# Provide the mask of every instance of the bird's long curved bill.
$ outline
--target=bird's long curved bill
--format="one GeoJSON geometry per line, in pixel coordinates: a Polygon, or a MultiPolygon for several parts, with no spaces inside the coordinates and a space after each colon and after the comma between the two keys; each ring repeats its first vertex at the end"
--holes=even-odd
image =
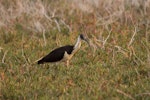
{"type": "Polygon", "coordinates": [[[88,39],[84,39],[85,41],[85,43],[86,41],[89,46],[89,48],[90,46],[91,48],[90,43],[88,39]]]}

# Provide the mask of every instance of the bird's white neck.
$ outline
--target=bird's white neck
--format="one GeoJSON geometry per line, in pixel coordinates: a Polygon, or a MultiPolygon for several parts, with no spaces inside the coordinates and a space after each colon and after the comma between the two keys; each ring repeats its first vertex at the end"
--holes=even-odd
{"type": "Polygon", "coordinates": [[[76,43],[74,47],[74,50],[77,51],[81,46],[81,40],[80,36],[79,36],[76,43]]]}

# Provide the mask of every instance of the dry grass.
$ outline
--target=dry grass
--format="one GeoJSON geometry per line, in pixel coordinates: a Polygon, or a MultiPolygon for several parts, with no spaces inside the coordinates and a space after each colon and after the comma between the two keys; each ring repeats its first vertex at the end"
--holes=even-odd
{"type": "Polygon", "coordinates": [[[48,99],[114,99],[119,99],[146,100],[150,99],[150,45],[150,0],[140,1],[142,0],[111,0],[107,1],[101,0],[88,0],[84,1],[78,0],[44,0],[46,1],[39,0],[35,1],[33,0],[14,0],[10,2],[9,0],[1,0],[0,3],[0,89],[0,97],[2,100],[11,99],[48,99]],[[65,44],[73,44],[76,38],[79,33],[87,34],[92,48],[88,48],[84,42],[81,49],[72,60],[72,63],[68,69],[61,63],[57,65],[50,64],[42,65],[40,66],[34,63],[38,59],[49,52],[51,50],[65,44]]]}

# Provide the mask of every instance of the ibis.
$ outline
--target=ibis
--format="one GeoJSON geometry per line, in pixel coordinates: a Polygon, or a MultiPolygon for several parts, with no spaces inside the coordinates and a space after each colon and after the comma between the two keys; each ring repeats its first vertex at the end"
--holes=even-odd
{"type": "Polygon", "coordinates": [[[62,61],[66,62],[66,65],[69,66],[69,62],[76,52],[80,49],[81,45],[81,41],[83,40],[89,44],[88,39],[84,36],[86,35],[80,34],[78,37],[76,42],[75,45],[68,45],[57,48],[52,51],[47,55],[43,57],[43,58],[38,61],[38,64],[42,64],[50,62],[50,63],[55,62],[62,61]]]}

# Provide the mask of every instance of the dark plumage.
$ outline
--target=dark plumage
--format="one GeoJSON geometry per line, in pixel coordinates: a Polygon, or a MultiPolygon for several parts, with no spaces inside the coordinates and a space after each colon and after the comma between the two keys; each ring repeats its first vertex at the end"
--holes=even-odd
{"type": "Polygon", "coordinates": [[[73,47],[75,46],[68,45],[66,46],[62,46],[64,47],[57,48],[51,52],[43,58],[37,62],[39,63],[37,64],[43,64],[45,62],[55,62],[59,61],[63,58],[65,51],[69,54],[71,54],[73,50],[73,47]],[[57,56],[56,57],[56,55],[57,55],[57,56]]]}

